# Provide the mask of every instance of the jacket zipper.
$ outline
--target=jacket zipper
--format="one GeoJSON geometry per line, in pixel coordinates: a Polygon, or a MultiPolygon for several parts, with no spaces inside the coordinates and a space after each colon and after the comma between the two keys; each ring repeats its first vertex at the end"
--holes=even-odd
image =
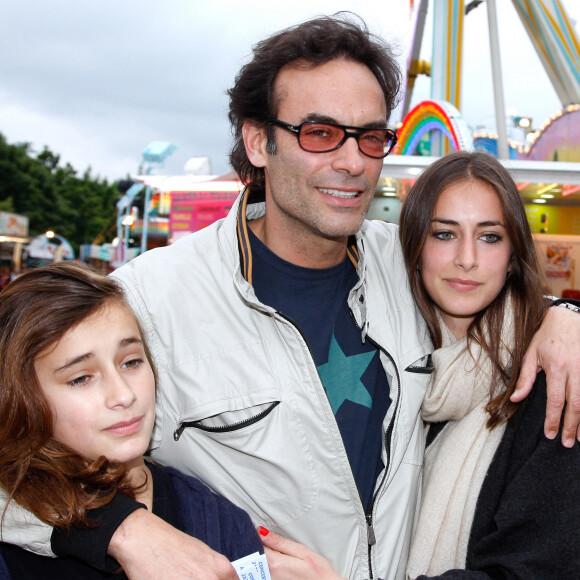
{"type": "MultiPolygon", "coordinates": [[[[293,325],[302,338],[307,347],[308,351],[316,369],[316,367],[312,351],[307,339],[299,328],[290,317],[287,316],[280,312],[276,313],[293,325]]],[[[367,521],[367,530],[369,539],[372,535],[373,542],[373,546],[376,541],[374,530],[372,526],[372,514],[364,514],[367,521]]],[[[318,371],[317,372],[318,378],[324,389],[324,385],[320,377],[318,371]]],[[[359,499],[361,506],[363,506],[363,502],[359,492],[359,499]]],[[[371,506],[374,504],[374,498],[372,499],[371,506]]],[[[372,580],[372,571],[371,576],[370,580],[372,580]]],[[[349,311],[353,314],[349,307],[349,311]]],[[[355,323],[356,326],[356,320],[355,323]]]]}
{"type": "Polygon", "coordinates": [[[397,383],[397,400],[395,410],[392,419],[385,432],[384,440],[384,444],[387,456],[384,474],[376,493],[373,495],[366,518],[368,533],[368,557],[369,579],[374,580],[371,557],[372,548],[376,543],[376,538],[373,523],[373,511],[377,496],[381,490],[386,479],[391,459],[391,445],[392,435],[399,408],[400,398],[400,376],[398,368],[392,356],[367,335],[367,338],[375,345],[378,350],[386,355],[392,363],[395,370],[397,383]]]}
{"type": "MultiPolygon", "coordinates": [[[[395,411],[392,419],[385,432],[384,441],[387,457],[384,474],[376,492],[372,497],[368,512],[365,515],[367,525],[368,551],[368,560],[369,580],[374,578],[371,558],[372,548],[376,543],[376,536],[373,524],[373,511],[377,496],[385,482],[390,464],[391,454],[391,438],[399,407],[400,399],[400,374],[396,362],[390,353],[383,348],[367,334],[366,337],[378,350],[386,355],[393,365],[395,371],[397,383],[397,399],[395,411]]],[[[358,324],[351,309],[349,309],[354,322],[357,327],[362,330],[358,324]]]]}
{"type": "MultiPolygon", "coordinates": [[[[388,469],[390,462],[390,446],[393,429],[400,400],[400,376],[398,368],[391,354],[382,348],[371,338],[367,334],[367,337],[378,350],[386,355],[392,363],[395,370],[398,388],[397,405],[393,418],[385,433],[384,442],[387,454],[387,463],[384,474],[376,494],[372,498],[368,513],[365,513],[367,528],[368,562],[369,580],[373,580],[374,576],[372,567],[371,556],[372,547],[376,544],[376,537],[373,525],[373,518],[372,514],[378,492],[382,487],[386,478],[388,469]]],[[[308,349],[311,358],[314,363],[312,351],[308,341],[300,329],[291,318],[282,313],[277,311],[278,315],[293,325],[302,338],[308,349]]],[[[348,308],[356,326],[360,329],[353,314],[352,309],[348,308]]],[[[359,500],[362,507],[362,500],[359,493],[359,500]]],[[[322,384],[318,371],[317,372],[319,379],[322,384]]]]}
{"type": "Polygon", "coordinates": [[[173,436],[174,440],[178,441],[186,428],[196,428],[203,431],[216,433],[221,432],[232,432],[249,426],[259,421],[268,415],[275,407],[279,405],[280,401],[274,401],[267,409],[248,419],[226,426],[213,427],[205,426],[199,421],[182,422],[178,428],[174,431],[173,436]]]}

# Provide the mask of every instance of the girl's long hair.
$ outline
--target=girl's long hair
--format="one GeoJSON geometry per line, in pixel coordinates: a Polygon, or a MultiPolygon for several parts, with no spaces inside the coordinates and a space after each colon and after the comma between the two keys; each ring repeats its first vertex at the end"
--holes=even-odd
{"type": "MultiPolygon", "coordinates": [[[[69,331],[88,317],[113,304],[120,304],[130,309],[121,289],[114,280],[98,274],[82,263],[60,263],[28,271],[8,285],[0,294],[0,431],[0,483],[10,497],[48,524],[67,528],[72,525],[84,527],[93,526],[86,511],[106,505],[117,492],[134,497],[138,488],[128,482],[125,465],[101,457],[93,461],[82,456],[52,438],[53,422],[51,407],[42,390],[35,371],[35,360],[69,331]]],[[[150,352],[145,348],[150,365],[150,352]]]]}
{"type": "Polygon", "coordinates": [[[441,332],[436,314],[436,306],[426,291],[422,282],[420,268],[421,253],[431,229],[431,221],[436,203],[444,190],[457,183],[478,181],[491,186],[496,193],[502,208],[506,230],[512,245],[511,270],[502,291],[486,309],[476,315],[467,332],[467,340],[479,344],[492,361],[494,373],[487,410],[489,414],[488,427],[492,428],[508,419],[516,411],[516,405],[509,400],[517,381],[525,352],[544,315],[546,285],[538,263],[534,244],[524,208],[516,186],[508,172],[498,160],[486,153],[459,151],[441,158],[428,167],[421,175],[411,189],[404,203],[400,220],[400,237],[413,295],[429,329],[435,348],[441,348],[441,332]],[[501,363],[500,352],[503,343],[501,333],[508,295],[511,296],[515,322],[515,343],[511,351],[511,361],[506,365],[501,363]],[[506,387],[498,395],[494,388],[498,382],[506,387]]]}

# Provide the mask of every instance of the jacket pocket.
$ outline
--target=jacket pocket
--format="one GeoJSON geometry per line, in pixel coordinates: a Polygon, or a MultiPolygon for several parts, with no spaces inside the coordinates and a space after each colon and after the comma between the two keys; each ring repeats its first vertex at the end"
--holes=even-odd
{"type": "Polygon", "coordinates": [[[170,378],[163,368],[159,393],[162,412],[157,423],[164,433],[158,448],[153,450],[153,457],[198,477],[213,489],[250,513],[254,521],[266,526],[280,526],[302,517],[317,504],[320,491],[321,467],[314,459],[312,445],[316,444],[318,425],[315,412],[304,413],[304,405],[295,392],[301,385],[289,381],[283,361],[273,357],[283,357],[271,345],[255,342],[236,349],[223,349],[218,356],[207,355],[172,368],[170,378]],[[245,367],[250,360],[259,361],[249,370],[245,367]]]}
{"type": "Polygon", "coordinates": [[[416,363],[408,366],[405,370],[407,372],[421,374],[433,374],[434,368],[431,358],[431,354],[416,363]]]}
{"type": "Polygon", "coordinates": [[[407,367],[403,374],[404,386],[402,395],[404,404],[400,412],[405,414],[406,419],[405,424],[412,428],[413,432],[405,431],[404,440],[408,442],[404,452],[403,463],[412,464],[419,466],[423,465],[423,457],[425,446],[425,435],[422,421],[420,415],[422,402],[429,386],[434,369],[430,356],[422,359],[407,367]]]}
{"type": "Polygon", "coordinates": [[[181,435],[186,428],[192,428],[211,433],[224,433],[246,428],[267,417],[274,408],[280,404],[280,400],[256,405],[249,408],[235,411],[228,411],[209,417],[192,421],[183,421],[174,432],[174,440],[178,441],[181,435]]]}

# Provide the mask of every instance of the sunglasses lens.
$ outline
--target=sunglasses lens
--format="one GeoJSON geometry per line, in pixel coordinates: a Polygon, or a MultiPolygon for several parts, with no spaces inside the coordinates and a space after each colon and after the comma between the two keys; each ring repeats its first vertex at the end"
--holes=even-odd
{"type": "Polygon", "coordinates": [[[361,133],[358,141],[360,150],[369,156],[374,157],[384,157],[390,150],[392,139],[390,133],[381,129],[371,130],[361,133]]]}
{"type": "Polygon", "coordinates": [[[299,137],[300,144],[305,150],[313,152],[325,152],[336,148],[340,143],[344,136],[344,130],[334,126],[321,123],[307,123],[302,126],[299,137]]]}
{"type": "MultiPolygon", "coordinates": [[[[306,123],[301,126],[299,137],[299,142],[301,147],[305,150],[311,152],[328,152],[336,149],[344,143],[346,131],[340,127],[323,123],[306,123]]],[[[352,134],[353,138],[358,135],[357,141],[361,152],[368,156],[376,158],[383,158],[389,153],[394,144],[394,136],[390,131],[383,129],[370,129],[367,131],[352,134]]]]}

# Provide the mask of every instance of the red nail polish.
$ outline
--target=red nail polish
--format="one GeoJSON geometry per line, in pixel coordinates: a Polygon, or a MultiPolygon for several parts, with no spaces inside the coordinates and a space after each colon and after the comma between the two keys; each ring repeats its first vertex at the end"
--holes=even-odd
{"type": "Polygon", "coordinates": [[[267,536],[269,534],[269,530],[262,526],[259,526],[257,529],[259,534],[263,536],[267,536]]]}

